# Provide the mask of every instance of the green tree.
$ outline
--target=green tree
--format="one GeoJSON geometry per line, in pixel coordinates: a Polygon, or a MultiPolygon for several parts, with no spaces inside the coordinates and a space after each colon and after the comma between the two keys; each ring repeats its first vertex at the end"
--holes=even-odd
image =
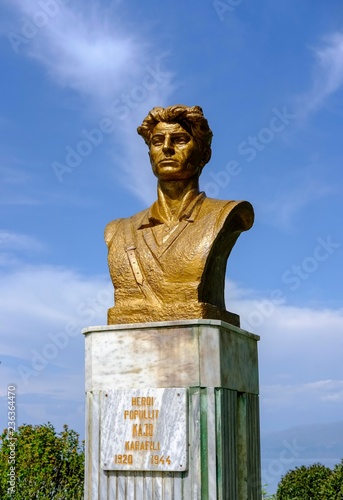
{"type": "Polygon", "coordinates": [[[340,463],[335,466],[333,470],[333,474],[329,478],[325,484],[323,491],[323,499],[338,500],[343,500],[343,458],[340,463]]]}
{"type": "Polygon", "coordinates": [[[329,496],[328,485],[332,480],[335,472],[321,464],[317,463],[307,467],[305,466],[297,467],[293,470],[289,471],[282,477],[278,487],[276,496],[277,500],[335,500],[336,497],[329,496]]]}
{"type": "Polygon", "coordinates": [[[83,496],[84,466],[84,444],[79,442],[79,435],[65,424],[62,432],[57,435],[51,423],[35,426],[27,425],[20,426],[16,432],[12,432],[5,429],[1,436],[0,449],[0,500],[82,500],[83,496]]]}

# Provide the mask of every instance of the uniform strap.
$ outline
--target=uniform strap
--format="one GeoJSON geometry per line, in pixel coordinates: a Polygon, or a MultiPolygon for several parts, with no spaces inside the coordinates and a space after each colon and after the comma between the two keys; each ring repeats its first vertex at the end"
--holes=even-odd
{"type": "Polygon", "coordinates": [[[139,287],[145,298],[154,302],[161,302],[151,288],[148,282],[144,276],[137,256],[134,231],[132,218],[130,218],[127,224],[124,224],[124,228],[125,250],[127,254],[131,269],[135,279],[139,287]]]}

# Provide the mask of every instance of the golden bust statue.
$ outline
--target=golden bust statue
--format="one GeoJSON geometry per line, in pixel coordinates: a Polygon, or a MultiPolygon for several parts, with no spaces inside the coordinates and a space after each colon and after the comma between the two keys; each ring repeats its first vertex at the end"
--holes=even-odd
{"type": "Polygon", "coordinates": [[[203,168],[210,161],[212,133],[200,107],[194,106],[175,105],[166,108],[154,107],[137,130],[149,147],[149,156],[153,172],[157,179],[157,199],[151,207],[128,218],[111,221],[105,229],[105,240],[108,247],[108,261],[111,278],[115,289],[115,306],[108,310],[108,324],[149,322],[200,318],[221,319],[239,327],[239,316],[225,310],[224,292],[225,274],[227,259],[240,233],[253,225],[254,214],[251,204],[245,201],[225,201],[208,198],[199,189],[199,177],[203,168]]]}

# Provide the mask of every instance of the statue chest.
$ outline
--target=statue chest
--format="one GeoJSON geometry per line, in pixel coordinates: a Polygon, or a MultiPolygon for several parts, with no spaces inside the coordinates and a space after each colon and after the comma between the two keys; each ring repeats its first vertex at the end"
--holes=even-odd
{"type": "Polygon", "coordinates": [[[183,221],[171,228],[163,224],[153,227],[142,228],[134,232],[129,227],[131,223],[130,219],[122,220],[115,239],[109,252],[108,261],[112,280],[116,289],[124,287],[137,280],[141,274],[142,278],[154,282],[158,288],[164,284],[173,283],[194,284],[200,281],[213,241],[213,225],[210,214],[196,223],[183,221]]]}

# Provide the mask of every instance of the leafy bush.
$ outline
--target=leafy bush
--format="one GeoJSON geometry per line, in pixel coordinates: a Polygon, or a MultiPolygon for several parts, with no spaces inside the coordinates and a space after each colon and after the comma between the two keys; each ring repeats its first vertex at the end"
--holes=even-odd
{"type": "Polygon", "coordinates": [[[328,488],[331,483],[333,488],[336,487],[332,482],[335,475],[335,473],[330,469],[321,464],[317,463],[307,467],[305,466],[297,467],[293,470],[289,471],[282,477],[278,487],[276,496],[277,500],[335,500],[336,496],[331,496],[332,494],[328,488]]]}
{"type": "Polygon", "coordinates": [[[334,467],[333,473],[325,484],[323,491],[323,499],[338,500],[343,500],[343,458],[341,462],[334,467]]]}
{"type": "Polygon", "coordinates": [[[36,426],[28,425],[20,426],[17,431],[10,433],[6,428],[1,436],[0,449],[0,499],[5,500],[82,500],[83,496],[84,464],[84,448],[83,443],[79,444],[79,435],[65,425],[61,433],[56,434],[54,427],[50,423],[36,426]]]}

